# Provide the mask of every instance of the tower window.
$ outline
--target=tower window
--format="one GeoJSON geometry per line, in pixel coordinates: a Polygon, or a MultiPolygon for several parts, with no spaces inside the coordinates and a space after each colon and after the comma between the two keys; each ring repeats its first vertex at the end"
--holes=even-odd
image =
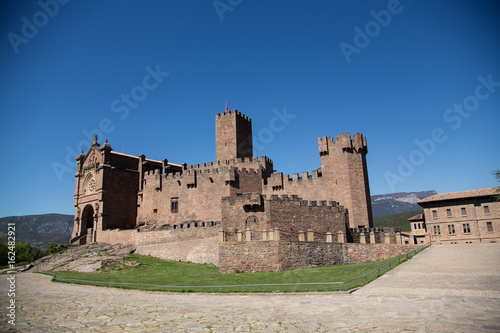
{"type": "Polygon", "coordinates": [[[176,213],[178,212],[178,199],[176,196],[175,198],[171,198],[171,212],[176,213]]]}

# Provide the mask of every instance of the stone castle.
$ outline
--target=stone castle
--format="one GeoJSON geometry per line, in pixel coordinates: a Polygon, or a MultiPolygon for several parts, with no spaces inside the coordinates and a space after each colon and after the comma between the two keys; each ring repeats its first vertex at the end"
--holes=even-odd
{"type": "Polygon", "coordinates": [[[265,156],[257,157],[253,156],[251,119],[234,109],[216,116],[216,162],[191,165],[170,163],[167,159],[161,161],[115,152],[107,141],[101,145],[94,136],[94,142],[87,154],[82,153],[78,156],[74,199],[75,219],[71,244],[98,242],[135,244],[138,252],[167,259],[214,263],[219,266],[222,272],[289,269],[326,265],[357,261],[347,259],[349,252],[368,260],[386,256],[401,251],[400,242],[400,235],[393,230],[373,230],[366,158],[367,150],[366,138],[360,134],[341,134],[334,139],[330,137],[318,138],[321,167],[315,171],[290,176],[274,170],[272,160],[265,156]],[[389,245],[368,249],[365,245],[389,245]]]}

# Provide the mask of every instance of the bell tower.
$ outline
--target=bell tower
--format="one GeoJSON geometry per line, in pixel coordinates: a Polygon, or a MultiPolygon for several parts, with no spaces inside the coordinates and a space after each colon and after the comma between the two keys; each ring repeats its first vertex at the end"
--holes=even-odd
{"type": "Polygon", "coordinates": [[[222,161],[239,158],[249,157],[253,157],[252,128],[251,119],[236,110],[232,110],[221,114],[216,114],[216,161],[222,161]]]}

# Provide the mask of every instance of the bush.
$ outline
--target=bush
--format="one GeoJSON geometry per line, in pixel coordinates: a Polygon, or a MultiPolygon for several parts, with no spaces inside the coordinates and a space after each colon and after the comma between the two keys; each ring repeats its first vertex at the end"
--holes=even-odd
{"type": "Polygon", "coordinates": [[[57,242],[53,242],[49,244],[49,246],[45,252],[45,256],[55,254],[61,252],[65,250],[70,246],[66,244],[55,243],[57,242]]]}

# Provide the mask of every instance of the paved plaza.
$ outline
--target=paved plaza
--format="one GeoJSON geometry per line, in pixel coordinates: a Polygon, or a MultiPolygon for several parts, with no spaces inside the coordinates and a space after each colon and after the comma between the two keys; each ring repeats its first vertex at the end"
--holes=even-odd
{"type": "Polygon", "coordinates": [[[50,282],[50,277],[32,273],[23,273],[16,276],[16,326],[8,325],[6,315],[8,282],[3,274],[0,282],[2,315],[0,325],[0,332],[8,330],[27,332],[117,332],[121,331],[138,332],[337,332],[491,332],[500,331],[500,244],[459,244],[455,245],[434,245],[367,286],[349,294],[326,294],[236,295],[173,294],[154,292],[146,292],[64,284],[50,282]]]}

